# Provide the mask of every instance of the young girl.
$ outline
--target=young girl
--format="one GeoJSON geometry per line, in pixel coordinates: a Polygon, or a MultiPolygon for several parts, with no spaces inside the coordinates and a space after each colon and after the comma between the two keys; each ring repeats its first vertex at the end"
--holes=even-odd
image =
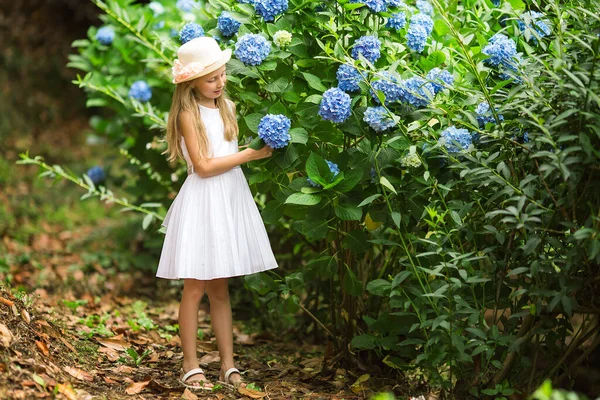
{"type": "Polygon", "coordinates": [[[273,149],[267,145],[258,151],[249,148],[239,151],[237,140],[238,130],[234,103],[225,95],[226,63],[231,58],[231,49],[222,51],[214,38],[200,37],[183,44],[178,50],[173,69],[173,81],[176,85],[169,116],[166,136],[168,144],[167,152],[169,161],[184,158],[188,167],[188,175],[161,224],[167,228],[156,277],[170,279],[185,279],[179,311],[179,324],[183,358],[181,381],[186,387],[212,389],[213,384],[208,381],[198,363],[196,345],[199,304],[206,291],[209,297],[211,318],[221,360],[220,382],[237,386],[242,385],[240,371],[234,367],[233,357],[232,318],[228,287],[228,277],[251,274],[278,267],[264,225],[240,165],[250,161],[270,157],[273,149]]]}

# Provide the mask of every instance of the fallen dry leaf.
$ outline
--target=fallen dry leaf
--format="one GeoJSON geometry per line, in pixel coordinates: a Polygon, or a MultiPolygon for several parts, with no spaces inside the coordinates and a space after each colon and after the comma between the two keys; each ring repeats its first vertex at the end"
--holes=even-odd
{"type": "Polygon", "coordinates": [[[197,400],[198,398],[198,396],[192,392],[191,392],[187,387],[183,393],[181,398],[187,400],[197,400]]]}
{"type": "Polygon", "coordinates": [[[113,362],[117,361],[120,357],[118,352],[115,350],[111,348],[105,347],[101,347],[97,350],[101,353],[104,353],[109,360],[109,361],[113,362]]]}
{"type": "Polygon", "coordinates": [[[198,360],[199,364],[207,366],[209,364],[213,362],[218,362],[220,361],[219,352],[217,351],[213,351],[206,354],[198,360]]]}
{"type": "Polygon", "coordinates": [[[44,356],[49,357],[49,351],[47,346],[44,342],[38,341],[36,339],[35,343],[38,348],[44,355],[44,356]]]}
{"type": "Polygon", "coordinates": [[[8,347],[13,338],[13,336],[11,332],[5,324],[0,323],[0,344],[5,347],[8,347]]]}
{"type": "Polygon", "coordinates": [[[77,353],[76,349],[65,339],[62,337],[60,337],[61,342],[67,347],[74,353],[77,353]]]}
{"type": "Polygon", "coordinates": [[[75,378],[80,380],[92,382],[94,379],[92,375],[88,373],[87,372],[75,367],[65,366],[63,369],[68,373],[75,378]]]}
{"type": "Polygon", "coordinates": [[[120,351],[124,351],[131,346],[130,344],[123,340],[116,337],[114,338],[96,338],[97,341],[102,345],[106,347],[114,349],[120,351]]]}
{"type": "Polygon", "coordinates": [[[70,400],[77,400],[77,396],[73,388],[68,384],[60,384],[60,383],[56,385],[58,392],[62,394],[70,400]]]}
{"type": "Polygon", "coordinates": [[[15,304],[13,302],[9,300],[2,297],[0,297],[0,303],[2,303],[9,306],[10,307],[11,307],[15,304]]]}
{"type": "Polygon", "coordinates": [[[266,396],[266,393],[264,392],[254,390],[243,387],[239,387],[241,388],[238,388],[238,392],[243,395],[250,397],[250,398],[259,399],[266,396]]]}
{"type": "Polygon", "coordinates": [[[148,380],[148,381],[137,382],[133,382],[131,385],[126,388],[125,392],[128,394],[137,394],[141,392],[151,381],[152,380],[148,380]]]}
{"type": "Polygon", "coordinates": [[[120,373],[123,374],[130,374],[134,372],[136,370],[133,368],[125,365],[121,365],[115,369],[114,368],[114,372],[120,373]]]}
{"type": "Polygon", "coordinates": [[[28,324],[30,323],[30,316],[27,310],[26,309],[22,309],[21,311],[21,315],[24,321],[28,324]]]}

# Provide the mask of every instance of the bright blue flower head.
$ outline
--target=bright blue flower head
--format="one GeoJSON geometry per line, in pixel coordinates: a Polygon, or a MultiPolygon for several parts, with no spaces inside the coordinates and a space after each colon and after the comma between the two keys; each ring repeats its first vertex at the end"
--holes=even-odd
{"type": "Polygon", "coordinates": [[[265,22],[274,21],[275,17],[283,13],[288,10],[288,0],[255,0],[254,4],[256,13],[263,18],[265,22]]]}
{"type": "Polygon", "coordinates": [[[217,28],[221,31],[223,35],[228,37],[233,35],[238,32],[241,23],[233,18],[227,11],[223,11],[218,18],[217,28]]]}
{"type": "Polygon", "coordinates": [[[95,166],[87,170],[86,174],[91,180],[95,185],[97,185],[105,180],[106,177],[103,168],[99,166],[95,166]]]}
{"type": "MultiPolygon", "coordinates": [[[[325,160],[331,172],[334,174],[334,178],[338,175],[340,171],[338,165],[328,160],[325,160]]],[[[315,187],[320,187],[320,185],[316,183],[309,178],[307,178],[308,183],[312,186],[315,187]]]]}
{"type": "Polygon", "coordinates": [[[331,121],[335,123],[340,123],[345,121],[351,114],[351,100],[350,96],[339,88],[331,88],[326,91],[323,94],[318,114],[320,116],[325,120],[331,121]]]}
{"type": "Polygon", "coordinates": [[[423,13],[430,15],[430,16],[434,14],[434,10],[432,6],[428,1],[424,0],[417,0],[416,5],[419,10],[422,14],[423,13]]]}
{"type": "Polygon", "coordinates": [[[379,79],[372,82],[372,89],[371,94],[377,103],[380,103],[379,99],[375,91],[380,89],[385,95],[385,104],[387,105],[392,102],[398,101],[402,97],[404,93],[403,89],[400,85],[398,79],[387,71],[384,71],[378,74],[379,79]]]}
{"type": "Polygon", "coordinates": [[[150,100],[152,96],[152,92],[150,86],[146,82],[142,80],[138,80],[131,85],[129,92],[129,96],[142,102],[146,102],[150,100]]]}
{"type": "Polygon", "coordinates": [[[156,1],[153,1],[149,3],[148,6],[153,12],[154,16],[158,16],[164,13],[165,11],[164,7],[160,2],[156,1]]]}
{"type": "MultiPolygon", "coordinates": [[[[551,33],[551,29],[547,26],[547,21],[542,20],[544,14],[534,11],[529,12],[524,12],[519,20],[517,20],[517,24],[522,32],[526,30],[526,29],[530,30],[534,28],[536,33],[541,37],[547,36],[551,33]],[[531,24],[525,22],[525,21],[531,19],[531,24]]],[[[537,38],[532,34],[533,41],[537,44],[537,38]]]]}
{"type": "Polygon", "coordinates": [[[96,40],[102,44],[105,45],[111,45],[113,41],[115,36],[115,32],[113,28],[110,26],[106,26],[99,29],[98,30],[96,34],[96,40]]]}
{"type": "Polygon", "coordinates": [[[470,133],[467,129],[458,129],[454,126],[450,126],[442,132],[438,142],[445,147],[449,153],[454,153],[458,152],[462,150],[466,150],[472,143],[472,137],[470,133]],[[454,142],[458,142],[460,147],[457,147],[454,142]]]}
{"type": "Polygon", "coordinates": [[[191,12],[194,8],[195,4],[195,0],[178,0],[176,4],[176,7],[180,10],[186,12],[191,12]]]}
{"type": "Polygon", "coordinates": [[[281,114],[268,114],[262,118],[258,126],[258,136],[269,146],[273,148],[281,148],[287,146],[291,138],[289,131],[291,124],[290,119],[281,114]]]}
{"type": "Polygon", "coordinates": [[[181,44],[184,44],[191,40],[200,37],[204,37],[205,33],[202,27],[195,23],[187,23],[182,29],[179,34],[181,44]]]}
{"type": "Polygon", "coordinates": [[[426,79],[417,76],[404,80],[401,84],[403,91],[401,100],[415,107],[424,107],[429,105],[434,96],[434,89],[432,84],[428,83],[426,79]]]}
{"type": "Polygon", "coordinates": [[[268,56],[271,50],[271,43],[265,38],[258,34],[245,34],[236,41],[234,53],[237,58],[245,64],[256,66],[261,64],[268,56]]]}
{"type": "Polygon", "coordinates": [[[406,37],[407,41],[407,45],[410,49],[419,53],[423,51],[427,42],[428,36],[426,30],[423,26],[411,24],[407,32],[406,37]]]}
{"type": "Polygon", "coordinates": [[[356,41],[352,50],[352,58],[359,60],[359,54],[361,54],[368,60],[372,63],[374,63],[380,58],[380,53],[381,41],[374,36],[362,36],[356,41]]]}
{"type": "Polygon", "coordinates": [[[401,11],[393,14],[390,16],[385,26],[394,29],[398,31],[403,28],[406,24],[406,17],[405,13],[401,11]]]}
{"type": "Polygon", "coordinates": [[[420,14],[413,15],[410,20],[410,25],[419,25],[423,27],[425,29],[427,36],[429,36],[433,30],[434,23],[430,16],[427,16],[429,15],[422,13],[418,13],[420,14]]]}
{"type": "Polygon", "coordinates": [[[513,59],[516,55],[516,43],[503,34],[498,33],[490,38],[489,42],[482,50],[483,54],[490,56],[491,57],[484,61],[492,66],[506,65],[512,63],[513,59]]]}
{"type": "Polygon", "coordinates": [[[446,70],[442,70],[437,67],[430,70],[427,75],[426,79],[430,80],[435,94],[442,90],[443,90],[444,86],[452,86],[453,82],[454,82],[454,78],[450,72],[446,70]]]}
{"type": "Polygon", "coordinates": [[[406,4],[401,0],[385,0],[386,5],[390,7],[406,7],[406,4]]]}
{"type": "Polygon", "coordinates": [[[362,79],[360,74],[357,69],[352,66],[345,64],[341,64],[337,71],[336,75],[338,82],[338,87],[342,90],[346,92],[354,92],[359,90],[359,84],[362,79]]]}
{"type": "Polygon", "coordinates": [[[372,12],[376,13],[380,12],[385,11],[387,10],[387,6],[386,1],[382,0],[351,0],[348,2],[353,3],[364,3],[372,12]]]}
{"type": "MultiPolygon", "coordinates": [[[[487,122],[495,123],[496,121],[492,113],[488,102],[484,101],[477,106],[475,111],[477,115],[476,117],[480,128],[483,128],[487,122]]],[[[504,120],[503,114],[498,114],[500,121],[504,120]]]]}
{"type": "Polygon", "coordinates": [[[377,107],[368,107],[364,114],[363,120],[372,128],[377,132],[382,132],[396,125],[395,121],[390,116],[386,110],[382,105],[377,107]]]}

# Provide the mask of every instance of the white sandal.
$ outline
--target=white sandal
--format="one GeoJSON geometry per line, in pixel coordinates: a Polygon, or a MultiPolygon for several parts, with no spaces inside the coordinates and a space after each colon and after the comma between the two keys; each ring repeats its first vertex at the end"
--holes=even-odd
{"type": "Polygon", "coordinates": [[[190,389],[195,390],[208,390],[212,391],[214,386],[212,387],[205,387],[205,383],[211,383],[206,380],[196,381],[193,382],[199,382],[199,385],[191,385],[186,383],[189,378],[195,375],[204,374],[204,371],[200,368],[194,368],[187,372],[188,373],[183,374],[183,369],[181,370],[183,375],[180,379],[179,380],[181,384],[190,389]]]}
{"type": "Polygon", "coordinates": [[[229,380],[230,375],[233,373],[237,373],[241,375],[240,371],[237,368],[233,367],[226,371],[224,377],[224,381],[220,381],[218,382],[228,386],[237,388],[244,383],[243,381],[239,381],[239,382],[235,384],[231,384],[229,380]]]}

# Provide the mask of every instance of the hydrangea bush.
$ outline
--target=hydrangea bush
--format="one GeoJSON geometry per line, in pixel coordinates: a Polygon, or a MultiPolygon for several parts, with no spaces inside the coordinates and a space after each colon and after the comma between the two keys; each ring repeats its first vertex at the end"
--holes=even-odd
{"type": "MultiPolygon", "coordinates": [[[[162,138],[173,89],[170,73],[177,46],[196,35],[212,36],[235,53],[228,65],[228,91],[238,110],[241,143],[257,136],[276,145],[275,156],[243,166],[277,249],[293,248],[278,271],[246,277],[245,283],[257,292],[257,302],[273,312],[294,314],[300,330],[315,332],[333,343],[344,359],[401,371],[418,368],[429,385],[456,398],[481,397],[500,384],[532,390],[546,377],[564,379],[572,360],[564,356],[567,332],[573,332],[570,315],[594,308],[600,253],[597,181],[600,71],[598,1],[572,0],[568,14],[550,4],[514,0],[453,2],[384,0],[315,2],[300,0],[155,1],[146,6],[129,0],[94,1],[103,12],[102,23],[115,31],[110,45],[97,27],[89,27],[88,38],[76,41],[69,65],[84,73],[74,82],[89,93],[88,106],[108,108],[113,116],[93,118],[91,126],[128,154],[130,179],[106,174],[105,185],[120,185],[131,197],[118,203],[145,214],[144,227],[156,226],[186,174],[184,164],[168,165],[164,160],[162,138]],[[558,360],[544,369],[532,366],[537,358],[558,360]]],[[[568,348],[578,353],[595,324],[591,318],[581,325],[568,348]]],[[[103,186],[98,190],[87,176],[78,182],[103,199],[111,196],[103,186]]],[[[52,177],[65,172],[25,156],[25,162],[40,163],[52,177]]]]}

